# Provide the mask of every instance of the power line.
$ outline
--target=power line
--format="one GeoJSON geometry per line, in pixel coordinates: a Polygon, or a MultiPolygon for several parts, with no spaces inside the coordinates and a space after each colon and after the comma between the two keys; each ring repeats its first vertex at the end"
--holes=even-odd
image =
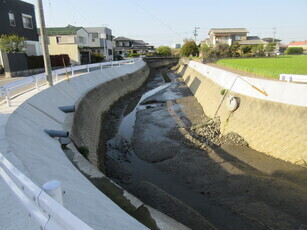
{"type": "Polygon", "coordinates": [[[156,16],[150,12],[146,9],[144,8],[140,5],[134,0],[130,0],[135,4],[141,9],[144,11],[152,17],[158,21],[163,25],[175,33],[179,36],[182,37],[182,35],[176,31],[171,27],[164,22],[156,16]]]}

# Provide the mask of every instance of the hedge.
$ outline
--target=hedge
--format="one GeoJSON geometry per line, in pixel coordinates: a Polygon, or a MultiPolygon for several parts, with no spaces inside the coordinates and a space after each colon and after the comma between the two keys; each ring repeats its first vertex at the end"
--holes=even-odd
{"type": "Polygon", "coordinates": [[[287,55],[296,54],[303,54],[303,48],[301,47],[288,47],[285,52],[287,55]]]}

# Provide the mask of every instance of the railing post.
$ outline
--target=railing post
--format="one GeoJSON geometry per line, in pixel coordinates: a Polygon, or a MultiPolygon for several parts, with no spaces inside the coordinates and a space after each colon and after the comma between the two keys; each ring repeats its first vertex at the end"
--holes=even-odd
{"type": "Polygon", "coordinates": [[[87,72],[89,73],[90,72],[89,65],[87,65],[87,72]]]}
{"type": "Polygon", "coordinates": [[[36,90],[38,91],[39,90],[38,77],[39,76],[35,76],[35,82],[36,90]]]}
{"type": "Polygon", "coordinates": [[[61,186],[61,182],[57,180],[53,180],[46,182],[43,186],[43,190],[52,198],[62,205],[63,205],[63,199],[61,186]]]}
{"type": "Polygon", "coordinates": [[[111,59],[111,65],[113,68],[113,61],[111,59]]]}
{"type": "Polygon", "coordinates": [[[71,72],[73,78],[74,76],[74,66],[71,66],[71,72]]]}
{"type": "Polygon", "coordinates": [[[9,107],[11,107],[11,102],[8,88],[5,88],[5,92],[7,105],[9,107]]]}
{"type": "Polygon", "coordinates": [[[56,82],[58,82],[58,73],[56,71],[56,77],[55,75],[56,79],[56,82]]]}
{"type": "Polygon", "coordinates": [[[100,63],[100,70],[102,70],[102,63],[100,63]]]}

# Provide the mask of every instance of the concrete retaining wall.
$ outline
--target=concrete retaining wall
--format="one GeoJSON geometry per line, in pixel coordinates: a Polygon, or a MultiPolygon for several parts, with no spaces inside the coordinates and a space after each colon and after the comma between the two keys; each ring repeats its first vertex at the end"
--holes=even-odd
{"type": "Polygon", "coordinates": [[[241,135],[249,144],[252,148],[277,158],[297,164],[306,166],[307,158],[307,85],[303,84],[287,83],[260,79],[244,78],[269,94],[267,97],[263,95],[241,80],[235,81],[236,76],[232,73],[191,61],[181,65],[178,71],[197,99],[202,106],[205,114],[211,117],[215,115],[220,117],[221,121],[221,130],[224,134],[230,132],[235,132],[241,135]],[[232,90],[227,94],[237,96],[240,100],[240,106],[235,112],[229,112],[226,105],[227,100],[223,100],[223,97],[220,92],[224,89],[229,89],[233,85],[232,90]]]}
{"type": "Polygon", "coordinates": [[[96,87],[85,95],[79,103],[74,118],[71,137],[77,146],[86,146],[89,150],[89,161],[101,169],[104,169],[104,156],[98,154],[100,140],[99,140],[101,129],[101,118],[102,114],[108,111],[111,105],[115,103],[119,98],[132,91],[138,88],[142,85],[149,75],[149,67],[146,65],[141,68],[132,74],[126,74],[119,78],[114,79],[96,87]]]}
{"type": "MultiPolygon", "coordinates": [[[[6,137],[12,155],[16,155],[20,164],[19,168],[24,168],[28,170],[22,170],[34,183],[41,187],[46,182],[53,179],[59,179],[62,183],[62,187],[66,192],[64,196],[64,206],[90,226],[95,229],[145,229],[145,227],[122,210],[107,197],[92,185],[73,165],[67,158],[61,148],[59,141],[55,138],[49,137],[44,131],[45,129],[66,130],[70,125],[71,116],[61,112],[58,108],[59,106],[79,104],[79,108],[89,116],[89,120],[81,119],[80,124],[82,136],[86,136],[87,134],[82,128],[87,127],[90,119],[94,122],[100,115],[94,116],[94,110],[88,107],[88,102],[97,100],[96,105],[101,107],[96,109],[106,109],[109,104],[124,93],[140,85],[146,78],[148,74],[148,68],[143,61],[139,61],[134,64],[111,68],[93,72],[73,78],[69,81],[64,81],[33,96],[16,109],[9,119],[6,126],[6,137]],[[98,92],[103,89],[106,90],[113,96],[106,97],[105,92],[98,92]],[[112,88],[112,81],[120,84],[117,88],[112,88]],[[132,79],[136,80],[136,85],[133,86],[132,79]],[[80,101],[86,95],[88,99],[80,101]],[[109,85],[110,87],[102,87],[102,85],[109,85]]],[[[95,132],[89,136],[95,136],[95,132]]]]}

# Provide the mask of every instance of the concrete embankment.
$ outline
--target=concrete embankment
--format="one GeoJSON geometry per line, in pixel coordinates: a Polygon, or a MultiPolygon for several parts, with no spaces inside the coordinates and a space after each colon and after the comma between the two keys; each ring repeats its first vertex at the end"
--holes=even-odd
{"type": "MultiPolygon", "coordinates": [[[[20,105],[10,117],[6,125],[6,140],[8,144],[8,150],[3,154],[11,159],[16,159],[13,163],[18,163],[17,167],[23,171],[32,181],[40,187],[46,182],[55,178],[62,182],[62,187],[65,192],[64,199],[64,206],[74,214],[94,229],[146,229],[143,225],[127,214],[96,188],[78,171],[65,155],[58,140],[47,135],[44,131],[48,129],[59,130],[70,130],[73,115],[64,113],[58,109],[59,106],[72,105],[77,105],[78,108],[74,122],[79,125],[74,127],[73,132],[74,139],[77,143],[84,144],[89,143],[89,148],[92,152],[96,147],[94,143],[91,145],[90,141],[97,141],[99,132],[99,124],[101,112],[117,99],[129,91],[137,88],[145,81],[150,69],[143,61],[139,61],[134,64],[111,68],[93,72],[74,78],[69,81],[64,81],[35,95],[20,105]],[[91,107],[89,103],[94,103],[91,107]]],[[[10,209],[17,209],[5,203],[4,205],[7,209],[7,213],[10,213],[10,209]]],[[[14,216],[14,222],[20,222],[18,216],[14,216]]],[[[21,213],[27,210],[18,208],[21,213]]],[[[95,162],[95,158],[91,155],[91,159],[95,162]]]]}
{"type": "Polygon", "coordinates": [[[210,117],[219,116],[221,121],[221,130],[223,134],[234,132],[242,136],[249,144],[254,149],[280,159],[303,166],[307,166],[307,111],[306,100],[307,85],[249,78],[243,78],[266,92],[269,96],[265,96],[232,73],[191,61],[182,61],[177,71],[181,75],[188,86],[201,105],[206,115],[210,117]],[[229,103],[229,94],[238,98],[239,105],[238,109],[233,112],[229,111],[227,106],[229,103]],[[222,90],[226,91],[227,95],[222,95],[222,90]]]}

